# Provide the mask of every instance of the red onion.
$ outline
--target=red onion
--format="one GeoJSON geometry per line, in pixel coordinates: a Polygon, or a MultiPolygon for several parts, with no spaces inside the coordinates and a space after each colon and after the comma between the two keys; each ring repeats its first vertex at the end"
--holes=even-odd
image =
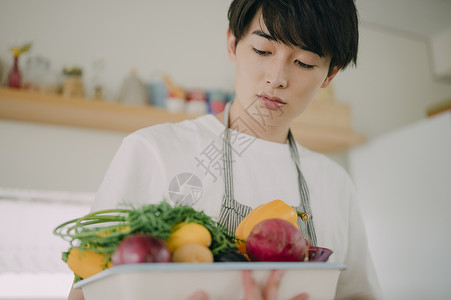
{"type": "Polygon", "coordinates": [[[326,262],[331,254],[333,253],[333,251],[327,248],[312,246],[310,246],[308,250],[308,253],[309,257],[308,261],[313,262],[326,262]]]}
{"type": "Polygon", "coordinates": [[[280,262],[285,261],[289,262],[302,261],[305,255],[305,251],[307,246],[306,241],[299,229],[291,223],[282,219],[273,218],[264,220],[255,225],[248,237],[246,241],[246,251],[251,261],[264,261],[268,262],[273,261],[280,262]]]}
{"type": "Polygon", "coordinates": [[[118,246],[113,254],[112,259],[113,265],[129,264],[153,262],[157,263],[164,262],[171,262],[171,255],[164,241],[160,238],[147,234],[134,234],[123,239],[118,246]]]}

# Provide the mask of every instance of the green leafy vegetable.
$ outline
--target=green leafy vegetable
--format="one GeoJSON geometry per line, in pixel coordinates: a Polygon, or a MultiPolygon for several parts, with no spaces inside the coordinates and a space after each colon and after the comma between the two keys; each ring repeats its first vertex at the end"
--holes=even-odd
{"type": "Polygon", "coordinates": [[[162,202],[158,204],[152,204],[143,206],[137,209],[112,209],[99,211],[88,214],[83,217],[68,221],[60,225],[54,230],[54,234],[57,235],[70,242],[70,248],[87,249],[108,255],[111,255],[124,237],[136,233],[148,233],[166,240],[169,236],[173,227],[180,222],[195,222],[201,224],[209,230],[212,236],[212,242],[210,249],[214,255],[225,252],[236,251],[234,237],[227,234],[227,230],[212,219],[203,212],[196,211],[194,208],[186,206],[178,206],[172,207],[166,202],[162,202]]]}

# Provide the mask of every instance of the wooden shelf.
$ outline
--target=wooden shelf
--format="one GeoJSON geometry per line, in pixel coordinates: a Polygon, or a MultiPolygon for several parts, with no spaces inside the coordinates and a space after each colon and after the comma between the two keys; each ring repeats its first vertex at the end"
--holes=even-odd
{"type": "MultiPolygon", "coordinates": [[[[43,94],[21,90],[17,90],[0,87],[0,119],[28,122],[44,123],[49,124],[118,131],[128,133],[144,127],[166,122],[176,122],[197,117],[189,114],[175,114],[162,109],[150,106],[134,106],[117,103],[74,98],[68,99],[55,95],[43,94]]],[[[303,145],[312,150],[324,153],[329,153],[341,151],[364,142],[364,137],[352,132],[350,107],[346,104],[330,101],[313,101],[307,110],[297,119],[293,122],[292,131],[296,139],[303,145]]]]}

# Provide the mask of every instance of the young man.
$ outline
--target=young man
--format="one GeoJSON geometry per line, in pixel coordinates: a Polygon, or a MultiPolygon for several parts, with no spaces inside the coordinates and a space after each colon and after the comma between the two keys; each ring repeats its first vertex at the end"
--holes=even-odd
{"type": "MultiPolygon", "coordinates": [[[[216,116],[209,115],[175,124],[164,124],[142,129],[125,138],[106,174],[95,201],[92,210],[160,202],[164,198],[174,204],[190,205],[215,218],[232,232],[241,220],[252,208],[275,199],[281,199],[297,209],[308,213],[309,219],[299,224],[302,231],[313,243],[334,250],[329,261],[345,263],[348,268],[340,274],[336,295],[336,299],[379,299],[379,288],[367,247],[366,236],[351,180],[344,170],[321,154],[312,152],[295,142],[289,130],[291,121],[304,111],[320,88],[327,87],[338,71],[356,62],[358,43],[358,27],[357,12],[353,0],[234,0],[229,9],[229,29],[227,33],[228,56],[236,65],[236,97],[223,113],[216,116]]],[[[73,289],[71,299],[78,299],[73,289]]]]}

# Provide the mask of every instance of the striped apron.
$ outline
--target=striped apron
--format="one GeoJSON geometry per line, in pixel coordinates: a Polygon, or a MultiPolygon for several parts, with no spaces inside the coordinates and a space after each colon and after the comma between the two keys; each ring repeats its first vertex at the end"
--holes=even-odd
{"type": "MultiPolygon", "coordinates": [[[[253,208],[237,202],[234,197],[232,159],[232,147],[230,141],[229,117],[231,102],[226,105],[224,112],[224,121],[225,129],[223,141],[223,149],[224,183],[225,190],[220,213],[219,223],[227,229],[229,234],[233,236],[236,228],[243,219],[253,208]]],[[[297,211],[305,213],[302,218],[298,218],[297,222],[302,233],[306,239],[310,241],[313,246],[317,245],[316,235],[312,219],[312,215],[309,202],[309,193],[308,188],[300,168],[300,161],[298,149],[290,129],[288,136],[289,145],[291,156],[295,163],[298,175],[298,185],[300,194],[301,202],[299,206],[293,208],[297,211]]]]}

